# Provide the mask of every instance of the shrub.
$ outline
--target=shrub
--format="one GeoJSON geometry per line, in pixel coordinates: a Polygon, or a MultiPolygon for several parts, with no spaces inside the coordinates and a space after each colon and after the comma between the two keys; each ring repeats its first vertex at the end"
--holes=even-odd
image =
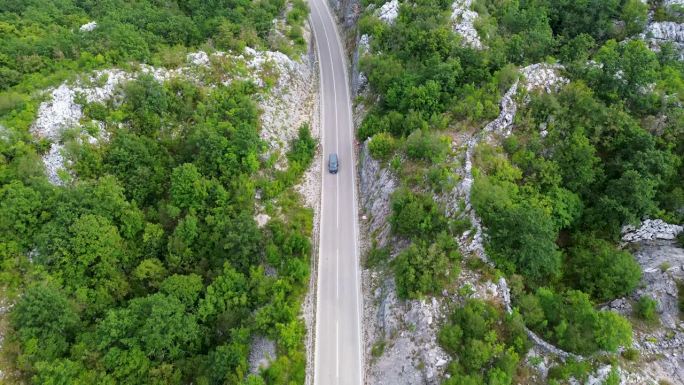
{"type": "Polygon", "coordinates": [[[632,348],[628,348],[623,351],[622,355],[626,360],[631,361],[636,361],[640,358],[640,353],[638,349],[632,348]]]}
{"type": "Polygon", "coordinates": [[[393,262],[397,286],[397,294],[402,298],[418,298],[424,295],[438,293],[452,280],[456,278],[458,271],[458,267],[456,263],[460,258],[455,241],[445,233],[441,233],[435,242],[431,244],[422,240],[415,242],[399,254],[393,262]]]}
{"type": "Polygon", "coordinates": [[[373,135],[368,144],[369,151],[372,157],[379,160],[387,160],[394,152],[396,148],[396,140],[389,134],[385,132],[381,132],[373,135]]]}
{"type": "Polygon", "coordinates": [[[289,161],[294,162],[298,162],[304,170],[309,167],[315,155],[317,143],[311,134],[308,124],[304,124],[299,129],[297,139],[292,141],[291,148],[287,156],[289,161]]]}
{"type": "Polygon", "coordinates": [[[569,284],[588,293],[595,299],[599,301],[605,301],[629,294],[636,286],[641,278],[641,268],[634,258],[629,252],[618,249],[606,241],[590,235],[577,237],[574,246],[570,248],[566,264],[566,276],[569,284]]]}
{"type": "Polygon", "coordinates": [[[412,238],[422,237],[424,238],[446,230],[447,226],[447,222],[442,212],[444,212],[431,197],[423,194],[416,194],[405,188],[400,188],[395,191],[391,197],[392,213],[389,219],[393,232],[397,235],[412,238]]]}
{"type": "Polygon", "coordinates": [[[635,308],[636,315],[640,318],[647,321],[651,322],[655,322],[658,318],[657,311],[657,302],[652,297],[648,296],[641,296],[637,302],[635,308]]]}
{"type": "Polygon", "coordinates": [[[678,280],[676,283],[677,287],[678,299],[678,308],[679,306],[680,313],[684,313],[684,280],[678,280]]]}
{"type": "Polygon", "coordinates": [[[441,329],[438,336],[439,343],[445,350],[458,359],[449,363],[448,370],[451,378],[442,383],[449,385],[472,384],[511,384],[521,357],[525,355],[530,346],[522,322],[518,313],[507,314],[501,309],[496,307],[492,304],[481,300],[471,299],[466,302],[464,306],[457,308],[449,317],[447,322],[441,329]]]}
{"type": "Polygon", "coordinates": [[[378,266],[384,263],[388,260],[390,255],[390,251],[388,247],[384,247],[380,248],[377,247],[377,241],[373,240],[371,248],[368,252],[365,263],[366,267],[370,268],[378,266]]]}
{"type": "Polygon", "coordinates": [[[588,295],[580,291],[572,290],[559,294],[545,288],[539,288],[536,293],[522,296],[518,303],[526,324],[538,333],[563,349],[580,354],[588,354],[601,350],[615,351],[619,346],[630,346],[632,339],[632,330],[628,321],[613,311],[597,311],[589,299],[588,295]]]}
{"type": "Polygon", "coordinates": [[[433,163],[438,163],[445,160],[449,150],[449,140],[444,138],[436,134],[425,132],[421,130],[417,130],[408,136],[406,143],[406,151],[409,158],[415,160],[422,160],[433,163]]]}

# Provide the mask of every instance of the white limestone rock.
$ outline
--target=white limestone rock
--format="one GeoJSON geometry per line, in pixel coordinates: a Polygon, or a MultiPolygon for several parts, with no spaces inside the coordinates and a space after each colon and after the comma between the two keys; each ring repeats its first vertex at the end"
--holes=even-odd
{"type": "Polygon", "coordinates": [[[210,62],[209,57],[207,53],[203,51],[198,51],[200,52],[190,53],[187,56],[187,61],[192,64],[198,66],[208,66],[210,62]]]}
{"type": "Polygon", "coordinates": [[[658,40],[664,40],[671,41],[679,43],[684,43],[684,24],[673,22],[666,21],[664,22],[654,22],[648,25],[646,29],[646,36],[651,37],[658,40]]]}
{"type": "Polygon", "coordinates": [[[393,24],[397,17],[399,12],[399,4],[398,0],[391,0],[381,6],[378,10],[376,14],[378,18],[388,24],[393,24]]]}
{"type": "Polygon", "coordinates": [[[474,23],[478,16],[478,13],[472,10],[472,0],[455,0],[452,4],[452,13],[451,18],[453,25],[454,31],[460,35],[465,43],[475,49],[481,49],[485,48],[481,41],[478,33],[474,26],[474,23]]]}
{"type": "Polygon", "coordinates": [[[249,358],[250,373],[254,374],[258,374],[261,369],[265,369],[269,367],[272,361],[274,361],[277,357],[275,341],[262,336],[257,336],[252,340],[249,358]]]}
{"type": "Polygon", "coordinates": [[[565,84],[569,83],[569,79],[566,78],[559,75],[559,71],[564,69],[563,65],[557,64],[536,63],[520,69],[521,74],[525,77],[525,87],[528,91],[537,90],[541,90],[548,93],[554,92],[561,88],[565,84]]]}
{"type": "Polygon", "coordinates": [[[659,219],[654,220],[648,219],[643,221],[639,228],[629,225],[623,227],[622,232],[622,241],[627,242],[637,242],[647,240],[654,240],[658,239],[663,240],[674,240],[684,229],[682,225],[669,224],[659,219]]]}
{"type": "Polygon", "coordinates": [[[93,21],[90,22],[85,24],[80,27],[79,30],[82,32],[90,32],[97,28],[97,22],[93,21]]]}

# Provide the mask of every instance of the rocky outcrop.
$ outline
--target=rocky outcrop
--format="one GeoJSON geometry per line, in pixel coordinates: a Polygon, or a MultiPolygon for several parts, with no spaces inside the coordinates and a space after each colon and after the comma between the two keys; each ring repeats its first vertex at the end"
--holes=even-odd
{"type": "Polygon", "coordinates": [[[92,21],[81,26],[79,29],[82,32],[90,32],[97,28],[97,22],[93,21],[92,21]]]}
{"type": "Polygon", "coordinates": [[[250,373],[257,374],[261,369],[265,369],[269,367],[272,361],[276,359],[277,354],[275,341],[265,337],[257,336],[253,338],[250,349],[249,360],[250,373]]]}
{"type": "Polygon", "coordinates": [[[674,240],[678,234],[684,231],[684,227],[679,225],[669,224],[660,219],[653,220],[649,219],[645,219],[638,228],[631,225],[624,226],[622,230],[622,242],[637,242],[655,240],[674,240]]]}
{"type": "Polygon", "coordinates": [[[372,158],[369,152],[368,148],[369,138],[362,146],[360,157],[359,190],[361,207],[366,214],[366,221],[368,228],[368,232],[378,243],[379,248],[388,245],[390,227],[388,221],[391,210],[390,201],[390,197],[398,185],[396,179],[389,169],[383,168],[379,161],[372,158]]]}
{"type": "MultiPolygon", "coordinates": [[[[210,57],[204,51],[188,54],[186,66],[175,69],[160,68],[142,65],[138,72],[127,72],[116,69],[96,71],[73,84],[64,83],[49,93],[48,101],[40,104],[36,120],[30,131],[36,138],[48,140],[51,144],[47,153],[42,156],[48,180],[55,185],[63,184],[62,175],[68,174],[68,164],[65,164],[62,136],[66,129],[80,129],[83,116],[82,107],[77,101],[79,96],[83,96],[86,102],[105,102],[113,97],[118,86],[137,77],[141,74],[149,74],[161,82],[177,77],[181,77],[198,81],[197,68],[210,66],[210,57]]],[[[297,136],[298,128],[302,123],[310,121],[314,94],[313,65],[311,57],[303,57],[301,61],[296,61],[279,52],[258,51],[246,47],[244,55],[234,56],[230,60],[241,61],[252,71],[245,77],[266,88],[266,77],[278,75],[271,91],[260,96],[259,105],[262,111],[261,120],[262,128],[260,135],[268,144],[267,156],[275,151],[285,152],[291,140],[297,136]]],[[[107,133],[102,131],[98,137],[93,137],[84,132],[85,139],[91,142],[106,139],[107,133]]],[[[225,59],[229,54],[218,52],[212,55],[225,59]]],[[[286,159],[281,156],[280,168],[286,167],[286,159]]],[[[223,82],[228,83],[232,79],[227,79],[223,82]]]]}
{"type": "Polygon", "coordinates": [[[634,316],[634,304],[641,296],[649,296],[657,302],[658,326],[642,325],[637,321],[634,328],[634,347],[640,351],[642,359],[636,368],[623,377],[626,384],[638,384],[666,380],[672,383],[684,383],[684,325],[678,305],[678,296],[677,281],[684,280],[684,251],[673,238],[683,231],[682,226],[669,224],[661,220],[646,220],[639,226],[624,226],[622,239],[633,251],[636,260],[642,268],[643,274],[641,284],[630,296],[614,300],[605,306],[628,317],[634,316]]]}
{"type": "Polygon", "coordinates": [[[74,86],[64,83],[50,92],[50,100],[42,103],[39,107],[36,120],[31,128],[31,132],[36,138],[49,140],[52,144],[47,154],[42,157],[48,179],[52,183],[58,185],[63,183],[59,175],[66,172],[63,153],[64,146],[61,142],[61,136],[65,130],[75,127],[80,127],[80,121],[83,116],[81,105],[76,103],[77,95],[83,95],[87,102],[101,102],[111,98],[117,85],[126,80],[130,79],[131,75],[119,70],[97,71],[87,79],[87,83],[101,85],[87,86],[82,83],[74,86]]]}
{"type": "Polygon", "coordinates": [[[464,43],[475,49],[481,49],[485,48],[481,41],[478,33],[474,26],[474,23],[478,16],[478,13],[472,10],[472,0],[457,0],[452,3],[452,10],[451,19],[454,31],[462,37],[464,43]]]}
{"type": "Polygon", "coordinates": [[[565,84],[569,83],[570,80],[560,75],[560,72],[565,69],[562,65],[558,64],[536,63],[525,67],[520,70],[525,79],[524,83],[527,91],[537,90],[548,93],[555,92],[559,90],[565,84]]]}
{"type": "Polygon", "coordinates": [[[398,0],[391,0],[381,6],[376,12],[378,18],[388,24],[393,24],[398,16],[399,12],[399,4],[398,0]]]}
{"type": "Polygon", "coordinates": [[[654,22],[648,25],[645,32],[647,38],[652,38],[658,40],[670,41],[678,43],[684,43],[684,24],[666,21],[664,22],[654,22]]]}

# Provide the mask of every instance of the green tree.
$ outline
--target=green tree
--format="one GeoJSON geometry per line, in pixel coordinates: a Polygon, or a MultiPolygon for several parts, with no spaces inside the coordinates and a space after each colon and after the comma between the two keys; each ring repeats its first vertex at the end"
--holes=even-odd
{"type": "Polygon", "coordinates": [[[536,284],[540,284],[556,277],[560,271],[561,255],[555,243],[557,235],[550,217],[542,209],[526,203],[500,213],[497,218],[488,219],[487,248],[499,267],[511,273],[518,272],[526,277],[536,284]]]}
{"type": "Polygon", "coordinates": [[[400,253],[393,262],[397,286],[397,294],[403,298],[418,298],[424,295],[437,293],[445,287],[458,273],[458,268],[456,264],[460,258],[456,245],[452,238],[445,233],[441,233],[434,243],[430,244],[424,241],[416,241],[400,253]]]}
{"type": "Polygon", "coordinates": [[[34,233],[37,229],[40,220],[44,202],[39,192],[15,180],[10,183],[3,186],[0,190],[0,233],[6,241],[13,240],[25,246],[30,244],[34,233]]]}
{"type": "Polygon", "coordinates": [[[207,183],[197,169],[193,164],[186,163],[173,169],[171,176],[170,196],[172,204],[177,207],[185,210],[190,209],[199,210],[204,204],[204,200],[208,197],[207,187],[207,183]]]}
{"type": "Polygon", "coordinates": [[[589,294],[595,299],[602,302],[627,295],[635,289],[641,278],[641,268],[629,252],[620,250],[604,240],[588,235],[578,238],[569,250],[566,265],[566,279],[569,284],[589,294]]]}
{"type": "Polygon", "coordinates": [[[120,309],[110,310],[98,326],[96,331],[97,343],[96,348],[108,355],[124,355],[116,357],[112,363],[126,359],[125,355],[141,353],[146,358],[153,361],[160,361],[173,360],[186,356],[196,350],[199,346],[200,329],[195,315],[187,313],[185,307],[177,298],[158,293],[146,297],[136,298],[130,301],[127,307],[120,309]]]}
{"type": "Polygon", "coordinates": [[[68,351],[81,326],[81,322],[75,306],[60,289],[48,284],[38,284],[28,288],[12,309],[9,319],[11,325],[16,332],[16,336],[21,345],[22,350],[18,362],[23,370],[34,371],[33,365],[41,361],[49,362],[64,356],[68,351]]]}
{"type": "Polygon", "coordinates": [[[405,188],[400,188],[395,191],[391,197],[392,213],[389,220],[391,224],[393,232],[398,235],[408,237],[424,237],[436,234],[446,229],[446,220],[443,216],[440,209],[431,197],[420,194],[416,194],[405,188]]]}

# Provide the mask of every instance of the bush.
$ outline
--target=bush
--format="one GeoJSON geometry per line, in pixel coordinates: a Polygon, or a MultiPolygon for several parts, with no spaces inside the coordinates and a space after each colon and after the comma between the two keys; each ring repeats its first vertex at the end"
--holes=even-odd
{"type": "Polygon", "coordinates": [[[389,134],[385,132],[381,132],[372,136],[368,144],[368,148],[370,153],[373,158],[380,160],[387,160],[394,152],[396,148],[396,140],[389,134]]]}
{"type": "Polygon", "coordinates": [[[390,249],[387,247],[377,248],[377,241],[373,239],[372,245],[368,253],[366,258],[365,265],[368,268],[372,268],[380,265],[384,263],[389,260],[390,254],[390,249]]]}
{"type": "Polygon", "coordinates": [[[464,306],[457,308],[449,317],[447,322],[441,329],[438,336],[438,340],[441,346],[454,357],[459,357],[448,365],[448,370],[451,378],[442,383],[448,385],[475,384],[511,384],[521,358],[525,355],[530,346],[522,321],[517,313],[507,314],[501,309],[490,303],[473,299],[467,301],[464,306]]]}
{"type": "Polygon", "coordinates": [[[425,132],[421,130],[418,130],[409,135],[406,141],[406,151],[409,158],[415,160],[421,160],[433,163],[438,163],[445,160],[449,150],[449,141],[445,137],[441,137],[436,134],[425,132]]]}
{"type": "Polygon", "coordinates": [[[680,313],[684,313],[684,280],[677,280],[676,285],[677,285],[678,305],[680,313]]]}
{"type": "Polygon", "coordinates": [[[392,213],[389,219],[394,234],[405,237],[412,238],[425,238],[443,231],[447,229],[447,221],[443,214],[443,211],[431,197],[423,194],[416,194],[405,188],[400,188],[393,193],[391,199],[392,209],[392,213]]]}
{"type": "Polygon", "coordinates": [[[304,124],[299,129],[297,139],[293,140],[291,144],[291,148],[287,155],[289,161],[299,163],[303,170],[306,170],[312,162],[315,155],[317,144],[316,140],[312,136],[308,124],[304,124]]]}
{"type": "Polygon", "coordinates": [[[615,351],[618,347],[631,345],[632,339],[632,330],[628,321],[613,311],[597,311],[589,299],[588,295],[579,291],[572,290],[559,294],[545,288],[540,288],[533,294],[524,295],[518,302],[521,313],[527,325],[545,338],[563,349],[580,354],[589,354],[600,350],[615,351]]]}
{"type": "Polygon", "coordinates": [[[508,273],[519,273],[527,278],[534,284],[541,284],[555,278],[560,272],[561,255],[555,243],[556,233],[552,221],[543,209],[525,203],[507,210],[500,212],[498,216],[489,217],[486,223],[489,228],[487,238],[487,248],[499,268],[508,273]]]}
{"type": "Polygon", "coordinates": [[[456,244],[452,237],[443,232],[437,238],[436,242],[431,244],[422,240],[415,242],[399,254],[393,262],[398,294],[401,298],[419,298],[425,295],[439,293],[449,282],[458,276],[458,265],[456,264],[460,259],[456,244]]]}
{"type": "Polygon", "coordinates": [[[648,296],[641,296],[637,302],[635,306],[635,312],[638,317],[646,321],[650,322],[654,322],[658,319],[657,310],[657,302],[652,297],[648,296]]]}
{"type": "Polygon", "coordinates": [[[605,301],[626,295],[633,291],[641,278],[641,268],[634,258],[629,252],[618,249],[606,241],[590,235],[577,237],[574,246],[570,248],[566,264],[566,276],[569,284],[588,293],[595,299],[599,301],[605,301]]]}

